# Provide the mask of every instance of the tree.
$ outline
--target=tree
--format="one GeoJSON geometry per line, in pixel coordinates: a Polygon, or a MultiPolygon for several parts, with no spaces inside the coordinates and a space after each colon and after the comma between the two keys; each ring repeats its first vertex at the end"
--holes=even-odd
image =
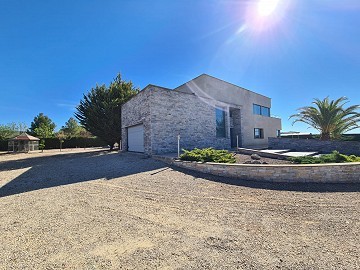
{"type": "Polygon", "coordinates": [[[39,143],[39,149],[43,152],[45,148],[45,140],[43,139],[41,139],[39,143]]]}
{"type": "Polygon", "coordinates": [[[26,124],[24,122],[20,122],[16,125],[18,132],[19,130],[19,134],[26,132],[27,128],[28,128],[26,124]]]}
{"type": "Polygon", "coordinates": [[[34,134],[40,138],[45,139],[45,138],[49,138],[53,137],[54,133],[54,131],[48,126],[42,123],[41,122],[40,126],[35,128],[34,133],[34,134]]]}
{"type": "Polygon", "coordinates": [[[55,134],[56,138],[58,138],[60,145],[60,153],[62,150],[62,145],[64,141],[64,140],[66,137],[67,136],[64,132],[64,131],[61,130],[55,134]]]}
{"type": "Polygon", "coordinates": [[[26,124],[25,124],[21,122],[17,124],[15,123],[10,123],[5,125],[1,124],[0,125],[0,140],[6,140],[10,138],[12,138],[18,135],[23,132],[27,129],[26,124]]]}
{"type": "Polygon", "coordinates": [[[54,136],[54,131],[56,126],[54,122],[47,116],[42,113],[38,114],[40,115],[35,116],[33,121],[31,124],[30,129],[30,133],[41,138],[49,138],[54,136]]]}
{"type": "Polygon", "coordinates": [[[92,134],[84,128],[82,127],[80,127],[79,137],[87,138],[91,138],[94,137],[93,134],[92,134]]]}
{"type": "Polygon", "coordinates": [[[10,138],[15,137],[17,135],[17,131],[16,124],[14,123],[9,123],[11,124],[1,125],[0,126],[0,140],[6,140],[10,138]]]}
{"type": "Polygon", "coordinates": [[[290,116],[290,118],[295,118],[293,124],[297,122],[302,122],[307,124],[320,131],[320,140],[327,140],[339,138],[343,133],[360,127],[358,123],[360,122],[360,114],[356,111],[360,109],[360,105],[355,105],[345,108],[344,106],[348,101],[347,97],[343,97],[330,101],[327,96],[324,100],[316,99],[312,102],[316,106],[311,106],[303,107],[298,109],[299,113],[290,116]]]}
{"type": "Polygon", "coordinates": [[[82,128],[78,123],[72,116],[65,124],[65,126],[62,126],[61,131],[64,133],[65,137],[71,138],[74,137],[80,136],[80,134],[82,130],[82,128]]]}
{"type": "Polygon", "coordinates": [[[121,105],[123,104],[138,93],[139,89],[134,87],[131,81],[127,82],[121,79],[121,75],[119,73],[108,87],[105,85],[96,85],[96,87],[91,89],[88,93],[83,95],[83,100],[80,101],[80,105],[77,106],[75,116],[83,127],[94,135],[100,138],[110,145],[110,150],[112,150],[115,143],[121,141],[121,105]]]}

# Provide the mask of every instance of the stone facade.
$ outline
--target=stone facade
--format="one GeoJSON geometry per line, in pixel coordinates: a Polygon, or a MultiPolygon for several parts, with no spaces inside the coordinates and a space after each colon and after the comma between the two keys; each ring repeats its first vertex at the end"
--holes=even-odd
{"type": "MultiPolygon", "coordinates": [[[[126,151],[127,139],[127,127],[139,124],[144,124],[144,134],[145,154],[149,155],[173,152],[177,152],[177,138],[180,134],[180,148],[187,149],[210,147],[221,149],[230,149],[230,135],[227,131],[225,138],[216,138],[215,107],[204,102],[193,95],[181,93],[154,86],[149,86],[142,91],[123,106],[122,111],[122,129],[123,147],[126,151]]],[[[226,127],[231,124],[226,120],[226,127]]]]}
{"type": "Polygon", "coordinates": [[[122,123],[122,150],[126,151],[128,143],[127,140],[127,128],[134,125],[143,124],[144,126],[144,143],[145,153],[151,155],[151,124],[150,103],[151,87],[147,87],[131,99],[130,102],[125,103],[122,107],[122,113],[121,117],[122,123]]]}
{"type": "MultiPolygon", "coordinates": [[[[180,135],[180,147],[186,149],[210,147],[221,149],[230,149],[230,135],[227,131],[225,138],[216,138],[215,107],[204,102],[193,95],[180,93],[175,91],[164,91],[155,88],[152,93],[151,113],[153,154],[172,152],[177,152],[177,136],[180,135]]],[[[228,121],[225,126],[229,126],[228,121]]]]}
{"type": "Polygon", "coordinates": [[[241,112],[241,123],[237,123],[240,127],[241,147],[267,147],[268,143],[268,137],[277,137],[277,130],[281,130],[281,120],[278,118],[253,114],[253,104],[255,104],[271,108],[271,99],[265,96],[224,81],[205,74],[204,74],[180,86],[173,90],[181,92],[193,94],[207,102],[216,102],[221,105],[229,111],[233,108],[238,108],[241,112]],[[261,128],[264,132],[264,138],[260,139],[254,139],[254,128],[261,128]]]}
{"type": "Polygon", "coordinates": [[[267,137],[276,135],[276,131],[281,128],[281,119],[259,115],[254,115],[253,110],[253,104],[257,104],[271,108],[271,99],[207,75],[202,75],[173,90],[150,85],[122,106],[122,142],[123,150],[127,151],[127,128],[139,124],[144,124],[144,134],[145,154],[151,155],[172,152],[177,152],[177,138],[180,134],[180,147],[186,149],[213,147],[219,149],[231,149],[231,144],[236,145],[236,135],[239,135],[239,146],[267,146],[267,137]],[[216,111],[217,107],[225,112],[225,137],[216,137],[216,111]],[[264,139],[254,139],[254,128],[262,128],[264,132],[264,139]]]}
{"type": "Polygon", "coordinates": [[[175,166],[187,169],[224,177],[239,178],[237,179],[245,180],[271,182],[305,183],[309,182],[318,183],[360,183],[360,163],[319,164],[309,165],[290,165],[286,164],[282,165],[262,165],[240,164],[203,163],[197,162],[181,161],[166,157],[154,156],[154,158],[175,166]]]}
{"type": "Polygon", "coordinates": [[[296,151],[316,151],[320,153],[330,153],[335,150],[339,151],[341,153],[349,155],[353,154],[360,156],[360,142],[354,141],[322,141],[314,139],[277,138],[269,138],[269,147],[276,149],[290,149],[296,151]]]}

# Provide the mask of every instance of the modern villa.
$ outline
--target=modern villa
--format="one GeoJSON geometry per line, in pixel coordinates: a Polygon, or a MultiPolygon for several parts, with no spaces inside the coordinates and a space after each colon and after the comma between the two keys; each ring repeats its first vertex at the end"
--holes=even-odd
{"type": "Polygon", "coordinates": [[[178,144],[178,136],[180,136],[180,147],[184,149],[211,147],[219,149],[229,149],[233,147],[266,147],[268,143],[268,138],[279,136],[281,128],[281,119],[271,117],[271,99],[267,97],[205,74],[203,74],[174,89],[169,89],[153,85],[148,85],[134,97],[122,106],[122,147],[124,151],[142,152],[149,155],[176,152],[178,144]]]}

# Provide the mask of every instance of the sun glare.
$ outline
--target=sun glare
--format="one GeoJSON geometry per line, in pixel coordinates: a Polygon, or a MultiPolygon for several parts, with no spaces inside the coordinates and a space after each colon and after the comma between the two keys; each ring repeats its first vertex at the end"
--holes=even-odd
{"type": "Polygon", "coordinates": [[[259,15],[264,17],[269,16],[275,11],[277,7],[280,0],[259,0],[257,7],[259,15]]]}

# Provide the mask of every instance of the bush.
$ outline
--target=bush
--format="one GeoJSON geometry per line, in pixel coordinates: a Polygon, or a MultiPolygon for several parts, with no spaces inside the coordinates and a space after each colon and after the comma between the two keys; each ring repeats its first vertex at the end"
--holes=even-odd
{"type": "Polygon", "coordinates": [[[45,144],[45,139],[41,139],[39,142],[39,150],[42,150],[43,153],[43,149],[44,150],[46,145],[45,144]]]}
{"type": "Polygon", "coordinates": [[[330,154],[326,154],[319,157],[306,156],[300,157],[293,157],[289,158],[289,160],[295,163],[300,164],[313,164],[334,163],[355,162],[360,162],[360,157],[353,155],[348,156],[343,154],[340,154],[338,151],[334,151],[330,154]]]}
{"type": "Polygon", "coordinates": [[[182,160],[191,161],[208,162],[225,163],[233,163],[237,162],[233,155],[226,150],[216,150],[212,148],[208,148],[200,149],[196,148],[190,151],[186,150],[183,149],[184,153],[180,155],[180,159],[182,160]]]}

